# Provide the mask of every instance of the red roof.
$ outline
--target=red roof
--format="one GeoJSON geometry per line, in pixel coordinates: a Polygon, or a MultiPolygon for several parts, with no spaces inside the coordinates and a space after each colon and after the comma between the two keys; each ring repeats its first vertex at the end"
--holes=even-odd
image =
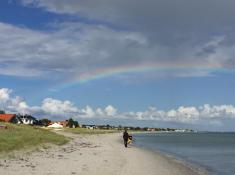
{"type": "Polygon", "coordinates": [[[0,114],[0,120],[2,120],[6,122],[12,121],[11,120],[14,116],[15,118],[15,114],[0,114]]]}

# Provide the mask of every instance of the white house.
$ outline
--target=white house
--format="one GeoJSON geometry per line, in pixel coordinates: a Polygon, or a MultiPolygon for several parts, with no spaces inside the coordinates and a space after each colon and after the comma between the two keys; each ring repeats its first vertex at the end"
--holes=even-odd
{"type": "Polygon", "coordinates": [[[48,128],[60,129],[63,128],[63,125],[56,123],[54,123],[50,125],[49,124],[48,128]]]}
{"type": "Polygon", "coordinates": [[[23,123],[24,124],[32,125],[36,123],[37,122],[36,118],[35,118],[30,115],[20,115],[19,117],[23,123]]]}

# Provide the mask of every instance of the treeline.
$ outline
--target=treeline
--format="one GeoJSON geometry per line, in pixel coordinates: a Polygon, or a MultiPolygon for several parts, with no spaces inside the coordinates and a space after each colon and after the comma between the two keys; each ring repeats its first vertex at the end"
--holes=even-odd
{"type": "MultiPolygon", "coordinates": [[[[75,128],[79,126],[79,125],[78,121],[76,121],[71,118],[69,120],[65,120],[66,124],[67,122],[67,127],[71,128],[75,128]]],[[[46,119],[42,119],[38,120],[38,121],[37,125],[46,126],[48,126],[52,123],[54,122],[50,120],[45,118],[46,119]]]]}
{"type": "MultiPolygon", "coordinates": [[[[97,129],[110,129],[123,130],[128,129],[126,130],[141,131],[170,131],[168,132],[172,131],[176,131],[178,129],[172,128],[158,128],[144,127],[140,127],[136,126],[138,127],[130,126],[125,126],[119,125],[119,126],[103,125],[91,125],[89,126],[93,126],[97,129]]],[[[86,126],[85,124],[84,126],[86,126]]]]}

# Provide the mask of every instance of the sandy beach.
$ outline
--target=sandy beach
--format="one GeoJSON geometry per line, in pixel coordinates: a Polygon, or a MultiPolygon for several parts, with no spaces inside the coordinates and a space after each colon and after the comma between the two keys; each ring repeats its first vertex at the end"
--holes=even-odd
{"type": "Polygon", "coordinates": [[[125,148],[122,143],[122,136],[120,133],[99,135],[82,135],[67,133],[61,133],[67,136],[73,138],[73,140],[67,144],[62,146],[52,146],[49,148],[40,148],[30,153],[17,153],[17,155],[6,158],[0,158],[0,174],[3,175],[46,175],[69,175],[73,174],[86,175],[144,175],[146,174],[151,175],[203,175],[208,173],[195,167],[189,166],[175,159],[156,153],[132,146],[125,148]]]}

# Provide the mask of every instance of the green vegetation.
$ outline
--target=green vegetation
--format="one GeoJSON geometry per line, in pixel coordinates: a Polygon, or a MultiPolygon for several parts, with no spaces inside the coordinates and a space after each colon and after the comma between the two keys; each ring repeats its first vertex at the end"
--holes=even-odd
{"type": "Polygon", "coordinates": [[[71,117],[68,121],[68,124],[69,128],[77,128],[78,126],[78,122],[73,120],[71,117]]]}
{"type": "Polygon", "coordinates": [[[51,122],[51,120],[45,118],[45,119],[38,120],[38,125],[44,126],[48,126],[51,122]]]}
{"type": "Polygon", "coordinates": [[[5,114],[5,111],[4,110],[0,110],[0,114],[5,114]]]}
{"type": "Polygon", "coordinates": [[[102,134],[115,133],[120,131],[114,130],[110,130],[98,129],[94,129],[78,128],[66,128],[65,130],[66,132],[70,132],[76,134],[102,134]]]}
{"type": "Polygon", "coordinates": [[[59,135],[50,131],[42,129],[38,127],[29,126],[23,125],[18,125],[0,122],[0,126],[1,125],[7,126],[7,129],[0,129],[0,153],[4,152],[8,152],[13,150],[17,150],[26,148],[40,145],[49,143],[53,144],[60,145],[67,143],[69,140],[65,137],[61,135],[59,135]]]}

